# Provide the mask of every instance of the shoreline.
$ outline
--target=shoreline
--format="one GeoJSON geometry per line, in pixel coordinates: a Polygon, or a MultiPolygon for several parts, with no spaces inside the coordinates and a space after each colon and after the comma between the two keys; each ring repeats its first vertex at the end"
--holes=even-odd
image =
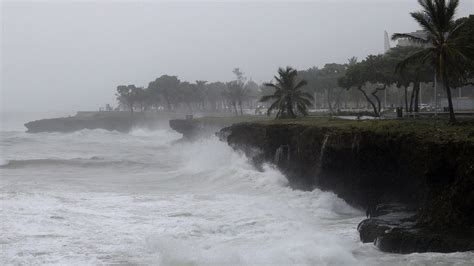
{"type": "MultiPolygon", "coordinates": [[[[439,122],[425,121],[419,122],[389,120],[381,121],[353,121],[333,119],[301,119],[297,120],[266,120],[232,124],[220,130],[217,136],[235,149],[244,152],[257,168],[264,163],[273,163],[288,179],[294,189],[311,190],[315,188],[332,191],[354,207],[365,210],[370,218],[363,220],[357,227],[362,243],[372,242],[382,251],[404,254],[418,252],[453,252],[474,250],[474,230],[472,226],[474,217],[469,203],[474,197],[474,136],[471,123],[448,128],[439,122]]],[[[176,122],[170,122],[171,127],[188,138],[193,135],[205,134],[207,125],[201,121],[180,120],[186,127],[176,127],[176,122]]]]}
{"type": "Polygon", "coordinates": [[[135,127],[154,129],[161,127],[167,122],[172,129],[182,134],[184,140],[191,140],[215,134],[234,149],[244,152],[258,170],[265,163],[272,163],[286,176],[292,188],[307,191],[315,188],[333,192],[352,206],[366,211],[368,219],[361,221],[357,228],[362,242],[367,243],[373,242],[380,250],[394,253],[474,251],[474,212],[468,203],[474,201],[474,143],[473,122],[469,121],[450,127],[438,120],[346,120],[335,118],[304,118],[293,120],[274,120],[265,116],[209,117],[182,119],[183,115],[174,113],[139,113],[133,117],[124,112],[83,112],[70,117],[37,120],[26,124],[29,133],[44,132],[69,132],[84,129],[93,129],[97,128],[127,132],[135,127]]]}

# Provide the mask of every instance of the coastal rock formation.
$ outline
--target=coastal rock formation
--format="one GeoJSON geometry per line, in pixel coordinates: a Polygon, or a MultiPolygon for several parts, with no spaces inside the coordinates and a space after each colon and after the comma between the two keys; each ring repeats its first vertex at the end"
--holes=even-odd
{"type": "MultiPolygon", "coordinates": [[[[239,117],[207,117],[203,119],[201,118],[195,119],[191,118],[185,119],[173,119],[169,121],[169,126],[174,130],[182,134],[184,139],[191,140],[198,139],[196,138],[215,135],[218,132],[223,128],[232,125],[236,121],[238,121],[239,117]]],[[[247,117],[241,117],[239,118],[245,120],[247,117]]]]}
{"type": "Polygon", "coordinates": [[[240,123],[221,130],[220,135],[229,145],[246,153],[257,166],[265,162],[274,163],[287,177],[294,188],[310,190],[316,187],[332,191],[352,205],[367,210],[371,218],[362,222],[359,227],[362,242],[374,242],[383,251],[404,253],[433,251],[442,252],[473,250],[474,233],[474,142],[469,139],[423,137],[415,131],[365,126],[337,126],[309,125],[294,123],[240,123]]]}
{"type": "Polygon", "coordinates": [[[173,120],[170,120],[169,123],[170,127],[174,130],[182,134],[184,138],[189,139],[193,139],[201,135],[205,129],[201,122],[197,120],[193,119],[177,119],[173,120]]]}
{"type": "Polygon", "coordinates": [[[121,117],[95,118],[93,119],[89,118],[67,117],[59,118],[45,119],[33,121],[26,123],[24,127],[27,127],[27,132],[31,133],[46,132],[71,132],[80,130],[85,129],[103,129],[112,131],[127,132],[132,128],[134,124],[132,120],[133,119],[121,117]]]}
{"type": "Polygon", "coordinates": [[[151,112],[147,113],[137,113],[132,117],[129,112],[79,112],[74,116],[37,120],[26,123],[27,132],[31,133],[46,132],[71,132],[86,129],[103,129],[113,131],[128,132],[135,127],[141,127],[153,129],[158,128],[162,124],[168,121],[168,119],[183,116],[178,114],[162,113],[151,112]]]}

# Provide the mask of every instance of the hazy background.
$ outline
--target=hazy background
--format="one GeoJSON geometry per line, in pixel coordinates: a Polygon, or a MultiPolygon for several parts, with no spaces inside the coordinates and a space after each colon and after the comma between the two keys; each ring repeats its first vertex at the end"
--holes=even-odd
{"type": "MultiPolygon", "coordinates": [[[[3,114],[35,111],[40,114],[60,111],[64,113],[80,110],[95,110],[107,103],[116,105],[114,93],[118,84],[135,84],[139,86],[147,86],[149,82],[164,74],[178,75],[181,80],[227,81],[233,79],[232,69],[239,66],[247,76],[258,82],[270,80],[278,67],[290,65],[299,70],[332,62],[342,63],[352,56],[363,58],[367,55],[383,52],[383,33],[416,31],[417,27],[408,12],[420,9],[414,0],[380,1],[342,1],[282,2],[264,1],[256,3],[237,1],[205,2],[196,1],[175,3],[169,2],[66,1],[58,2],[35,1],[31,2],[3,1],[1,8],[2,37],[1,42],[1,107],[3,114]]],[[[474,0],[463,0],[458,16],[465,16],[474,11],[474,0]]]]}

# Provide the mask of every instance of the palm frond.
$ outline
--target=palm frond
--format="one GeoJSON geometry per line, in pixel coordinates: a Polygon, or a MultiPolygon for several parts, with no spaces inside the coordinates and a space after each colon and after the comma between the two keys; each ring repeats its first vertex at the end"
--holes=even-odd
{"type": "Polygon", "coordinates": [[[459,5],[459,0],[450,0],[447,5],[445,9],[445,15],[448,22],[452,22],[454,17],[456,13],[456,11],[459,5]]]}
{"type": "Polygon", "coordinates": [[[302,114],[303,116],[307,116],[308,114],[307,110],[307,106],[306,105],[297,103],[297,106],[296,104],[298,112],[302,114]]]}
{"type": "Polygon", "coordinates": [[[430,18],[426,13],[420,12],[414,12],[410,14],[421,26],[424,30],[431,33],[432,34],[436,34],[436,30],[434,27],[430,18]]]}
{"type": "Polygon", "coordinates": [[[277,91],[282,89],[281,87],[275,84],[271,83],[264,83],[264,86],[269,87],[275,88],[277,91]]]}
{"type": "MultiPolygon", "coordinates": [[[[270,107],[268,108],[267,113],[268,117],[270,115],[272,111],[278,108],[278,109],[282,109],[280,107],[281,104],[280,101],[274,101],[276,102],[272,103],[270,107]]],[[[278,113],[277,116],[278,118],[278,113]]]]}
{"type": "Polygon", "coordinates": [[[302,87],[306,86],[308,84],[306,80],[302,80],[292,89],[296,90],[300,89],[302,87]]]}
{"type": "Polygon", "coordinates": [[[279,98],[274,94],[272,95],[266,95],[261,97],[259,101],[260,102],[266,102],[272,99],[274,99],[279,98]]]}
{"type": "Polygon", "coordinates": [[[404,39],[405,38],[413,42],[422,44],[426,44],[428,41],[424,39],[408,34],[404,33],[396,33],[392,35],[392,40],[404,39]]]}
{"type": "Polygon", "coordinates": [[[302,104],[307,105],[305,106],[310,106],[312,105],[311,101],[305,98],[299,98],[295,99],[296,102],[302,104]]]}
{"type": "Polygon", "coordinates": [[[314,101],[314,99],[313,95],[310,95],[312,94],[305,92],[303,92],[301,93],[302,97],[305,97],[309,99],[310,100],[314,101]]]}
{"type": "Polygon", "coordinates": [[[467,37],[469,36],[459,36],[459,35],[467,24],[464,22],[455,22],[454,24],[449,31],[449,38],[451,39],[455,39],[467,37]]]}
{"type": "Polygon", "coordinates": [[[409,56],[397,64],[395,71],[395,73],[400,73],[404,71],[408,65],[412,64],[421,63],[425,63],[429,57],[432,53],[432,48],[426,48],[422,50],[414,53],[409,56]]]}

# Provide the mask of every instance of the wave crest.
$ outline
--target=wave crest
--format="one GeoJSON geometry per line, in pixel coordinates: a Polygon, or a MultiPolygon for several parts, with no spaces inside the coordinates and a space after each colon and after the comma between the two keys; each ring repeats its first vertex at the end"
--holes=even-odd
{"type": "Polygon", "coordinates": [[[0,160],[0,168],[13,169],[32,167],[48,167],[52,166],[87,167],[93,167],[120,166],[124,167],[137,166],[144,166],[144,163],[127,160],[106,160],[103,158],[95,156],[85,159],[86,158],[63,159],[47,158],[35,159],[13,160],[0,160]]]}

